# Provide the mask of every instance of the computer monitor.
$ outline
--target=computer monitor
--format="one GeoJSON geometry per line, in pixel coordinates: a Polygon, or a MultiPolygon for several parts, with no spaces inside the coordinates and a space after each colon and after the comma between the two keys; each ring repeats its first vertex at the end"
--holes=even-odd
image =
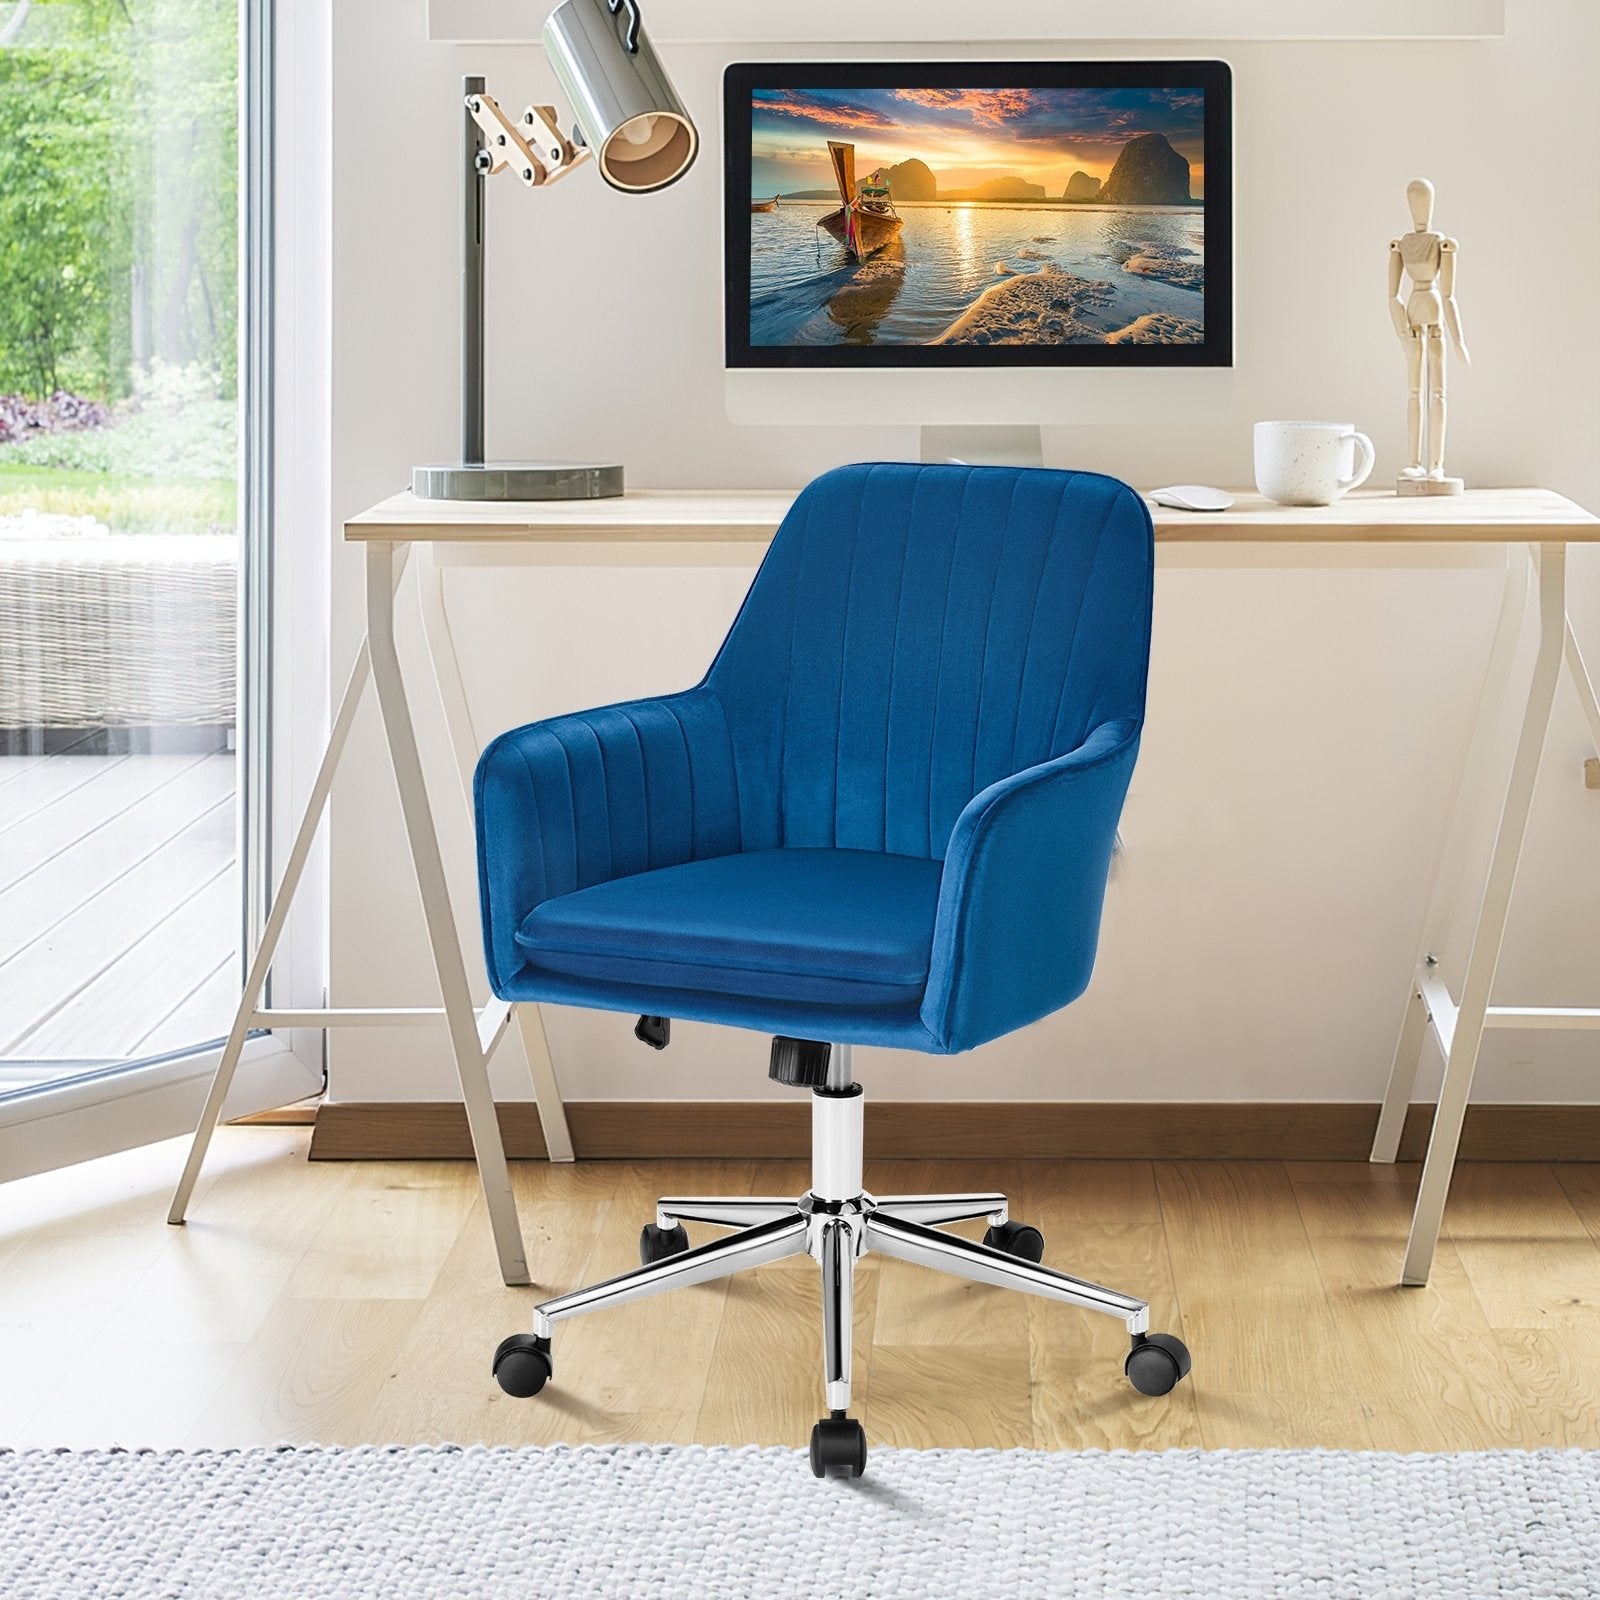
{"type": "Polygon", "coordinates": [[[741,422],[899,422],[962,426],[1215,416],[1228,405],[1233,357],[1231,72],[1223,61],[733,64],[724,74],[725,346],[729,415],[741,422]]]}

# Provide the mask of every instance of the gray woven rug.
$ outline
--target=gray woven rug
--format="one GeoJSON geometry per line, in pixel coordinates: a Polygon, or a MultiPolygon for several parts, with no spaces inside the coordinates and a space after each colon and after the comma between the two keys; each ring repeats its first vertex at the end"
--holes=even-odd
{"type": "Polygon", "coordinates": [[[980,1600],[1084,1596],[1351,1600],[1478,1599],[1575,1600],[1600,1595],[1600,1451],[1396,1456],[1329,1452],[1095,1453],[874,1450],[866,1479],[816,1481],[795,1451],[679,1447],[341,1450],[290,1448],[236,1452],[0,1452],[0,1594],[8,1600],[336,1600],[585,1600],[590,1597],[980,1600]]]}

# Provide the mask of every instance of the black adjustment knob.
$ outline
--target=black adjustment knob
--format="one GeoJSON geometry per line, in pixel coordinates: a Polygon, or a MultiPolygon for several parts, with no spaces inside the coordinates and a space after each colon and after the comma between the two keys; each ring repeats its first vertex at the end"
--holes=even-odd
{"type": "Polygon", "coordinates": [[[666,1048],[670,1041],[670,1019],[661,1016],[643,1015],[639,1017],[634,1030],[635,1036],[639,1041],[658,1051],[666,1048]]]}
{"type": "Polygon", "coordinates": [[[773,1038],[769,1076],[773,1081],[794,1088],[820,1088],[826,1086],[831,1046],[826,1043],[781,1036],[773,1038]]]}

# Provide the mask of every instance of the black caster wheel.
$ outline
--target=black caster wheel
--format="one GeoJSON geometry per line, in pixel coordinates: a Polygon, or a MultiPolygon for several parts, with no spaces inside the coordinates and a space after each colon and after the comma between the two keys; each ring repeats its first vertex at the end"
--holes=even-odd
{"type": "Polygon", "coordinates": [[[1184,1343],[1173,1335],[1155,1334],[1136,1337],[1125,1363],[1125,1373],[1133,1387],[1145,1396],[1158,1396],[1169,1393],[1191,1370],[1191,1355],[1184,1343]]]}
{"type": "Polygon", "coordinates": [[[861,1477],[865,1470],[867,1451],[864,1429],[859,1421],[842,1414],[836,1414],[818,1422],[814,1427],[810,1443],[810,1464],[815,1477],[837,1476],[861,1477]]]}
{"type": "Polygon", "coordinates": [[[497,1383],[506,1394],[516,1398],[530,1398],[539,1393],[553,1375],[550,1340],[533,1334],[515,1334],[502,1341],[495,1352],[492,1371],[497,1383]]]}
{"type": "Polygon", "coordinates": [[[989,1227],[982,1240],[985,1245],[1026,1261],[1038,1263],[1043,1259],[1044,1239],[1042,1233],[1032,1226],[1014,1221],[1008,1221],[996,1227],[989,1227]]]}
{"type": "Polygon", "coordinates": [[[641,1264],[647,1266],[688,1250],[689,1243],[686,1231],[680,1223],[668,1229],[662,1229],[651,1223],[644,1226],[640,1234],[639,1251],[641,1264]]]}

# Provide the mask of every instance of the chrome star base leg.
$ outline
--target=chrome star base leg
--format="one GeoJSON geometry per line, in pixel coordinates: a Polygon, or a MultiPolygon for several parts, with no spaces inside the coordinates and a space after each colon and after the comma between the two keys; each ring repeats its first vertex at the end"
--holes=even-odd
{"type": "Polygon", "coordinates": [[[850,1417],[854,1267],[869,1250],[909,1263],[997,1287],[1012,1289],[1121,1319],[1132,1341],[1124,1371],[1135,1388],[1148,1396],[1168,1393],[1189,1371],[1191,1358],[1179,1339],[1149,1332],[1148,1302],[1042,1266],[1043,1235],[1010,1219],[1005,1195],[997,1193],[873,1197],[862,1181],[863,1094],[852,1078],[850,1047],[834,1046],[825,1081],[813,1088],[813,1184],[802,1197],[663,1197],[641,1237],[641,1268],[541,1303],[535,1308],[533,1332],[507,1338],[495,1354],[494,1376],[506,1392],[523,1398],[537,1394],[553,1376],[552,1335],[558,1321],[805,1253],[817,1262],[821,1279],[823,1370],[826,1415],[813,1429],[809,1456],[815,1475],[862,1475],[867,1443],[860,1422],[850,1417]],[[990,1224],[983,1243],[938,1231],[938,1225],[981,1218],[990,1224]],[[737,1228],[729,1235],[690,1249],[684,1222],[737,1228]]]}

